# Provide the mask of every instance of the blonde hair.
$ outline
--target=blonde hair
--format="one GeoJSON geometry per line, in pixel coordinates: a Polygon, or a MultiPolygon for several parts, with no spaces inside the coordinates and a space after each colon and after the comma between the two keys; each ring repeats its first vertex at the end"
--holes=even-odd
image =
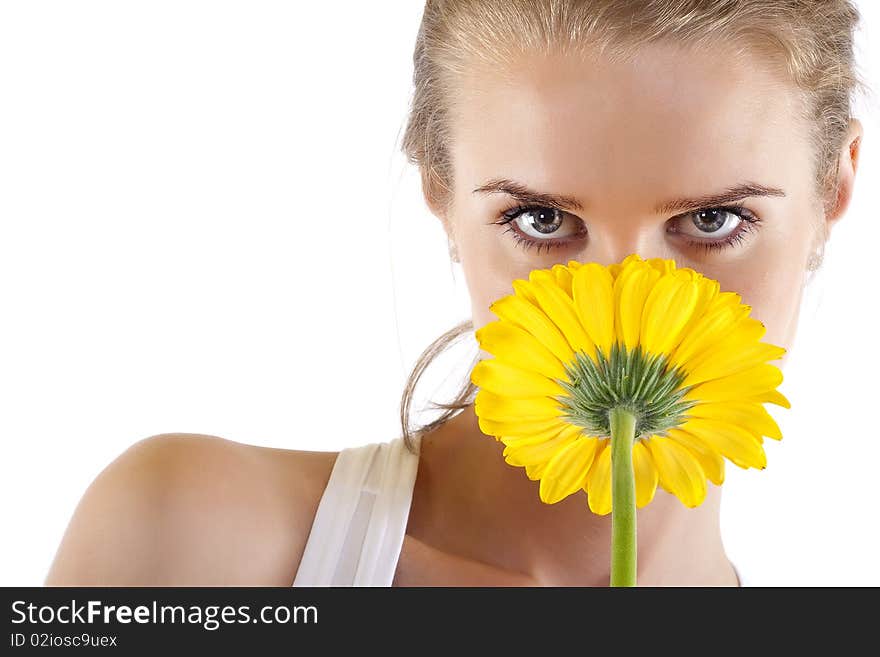
{"type": "MultiPolygon", "coordinates": [[[[427,0],[414,49],[413,96],[401,148],[410,163],[419,166],[425,197],[435,211],[445,215],[452,200],[453,178],[449,146],[450,124],[457,100],[456,82],[476,66],[502,74],[516,58],[529,53],[596,53],[614,60],[625,58],[647,43],[670,40],[699,49],[726,46],[736,53],[756,52],[800,91],[802,117],[810,127],[816,199],[822,202],[827,213],[837,196],[837,158],[850,122],[855,91],[869,89],[857,70],[854,53],[854,33],[861,16],[851,0],[427,0]]],[[[411,431],[410,409],[417,384],[423,372],[439,353],[473,331],[472,320],[465,320],[439,337],[421,354],[406,383],[399,408],[403,439],[411,451],[413,433],[428,433],[471,404],[477,388],[467,379],[451,402],[430,404],[445,411],[438,419],[411,431]]]]}

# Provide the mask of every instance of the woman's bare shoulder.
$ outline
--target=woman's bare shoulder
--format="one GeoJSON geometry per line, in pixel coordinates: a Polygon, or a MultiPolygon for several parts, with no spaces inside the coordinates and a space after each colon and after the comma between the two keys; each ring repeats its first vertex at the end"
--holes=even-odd
{"type": "Polygon", "coordinates": [[[101,471],[82,496],[63,537],[44,584],[49,586],[88,585],[141,586],[292,585],[319,503],[338,452],[290,450],[251,445],[204,434],[172,433],[147,437],[133,444],[101,471]]]}

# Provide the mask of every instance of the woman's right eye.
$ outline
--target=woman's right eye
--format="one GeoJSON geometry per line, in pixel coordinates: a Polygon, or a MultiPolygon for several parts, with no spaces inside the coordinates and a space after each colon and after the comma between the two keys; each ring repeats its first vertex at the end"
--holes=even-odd
{"type": "Polygon", "coordinates": [[[501,214],[502,219],[493,223],[502,224],[513,224],[506,232],[511,232],[514,239],[526,249],[535,246],[539,248],[544,247],[548,249],[559,246],[563,246],[585,235],[587,231],[580,220],[566,212],[552,207],[534,206],[519,206],[506,210],[501,214]]]}

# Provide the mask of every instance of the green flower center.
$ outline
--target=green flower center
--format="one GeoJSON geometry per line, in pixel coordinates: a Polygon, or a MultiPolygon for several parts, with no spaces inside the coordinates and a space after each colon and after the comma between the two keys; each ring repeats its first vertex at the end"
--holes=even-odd
{"type": "Polygon", "coordinates": [[[682,388],[681,384],[688,374],[680,368],[668,368],[668,357],[664,354],[656,355],[642,352],[640,345],[629,352],[624,345],[614,342],[610,356],[606,356],[601,349],[597,350],[597,362],[581,351],[575,352],[575,360],[564,365],[570,382],[556,380],[570,394],[554,397],[561,403],[569,422],[582,427],[592,436],[611,437],[609,414],[614,407],[624,407],[636,416],[635,439],[664,432],[680,425],[687,419],[686,411],[699,402],[682,400],[689,388],[682,388]]]}

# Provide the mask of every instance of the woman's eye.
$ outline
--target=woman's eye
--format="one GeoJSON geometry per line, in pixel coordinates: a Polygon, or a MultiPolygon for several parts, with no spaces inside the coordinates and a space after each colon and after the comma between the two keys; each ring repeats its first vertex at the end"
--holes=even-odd
{"type": "Polygon", "coordinates": [[[744,242],[747,234],[756,230],[761,220],[739,204],[727,207],[706,208],[685,214],[675,220],[670,231],[684,236],[689,245],[703,250],[720,250],[744,242]]]}
{"type": "Polygon", "coordinates": [[[680,223],[680,227],[676,231],[688,236],[700,239],[723,239],[732,235],[744,220],[740,215],[727,209],[719,208],[708,209],[696,211],[683,216],[680,223]]]}
{"type": "Polygon", "coordinates": [[[533,210],[527,210],[517,215],[514,221],[519,229],[530,237],[544,238],[566,236],[565,227],[565,213],[554,208],[541,208],[533,210]]]}
{"type": "Polygon", "coordinates": [[[570,244],[576,239],[586,234],[586,229],[580,220],[566,212],[552,207],[528,206],[518,206],[502,213],[500,220],[493,223],[502,224],[510,224],[505,232],[510,232],[519,245],[526,249],[536,247],[539,252],[541,248],[549,249],[570,244]]]}

